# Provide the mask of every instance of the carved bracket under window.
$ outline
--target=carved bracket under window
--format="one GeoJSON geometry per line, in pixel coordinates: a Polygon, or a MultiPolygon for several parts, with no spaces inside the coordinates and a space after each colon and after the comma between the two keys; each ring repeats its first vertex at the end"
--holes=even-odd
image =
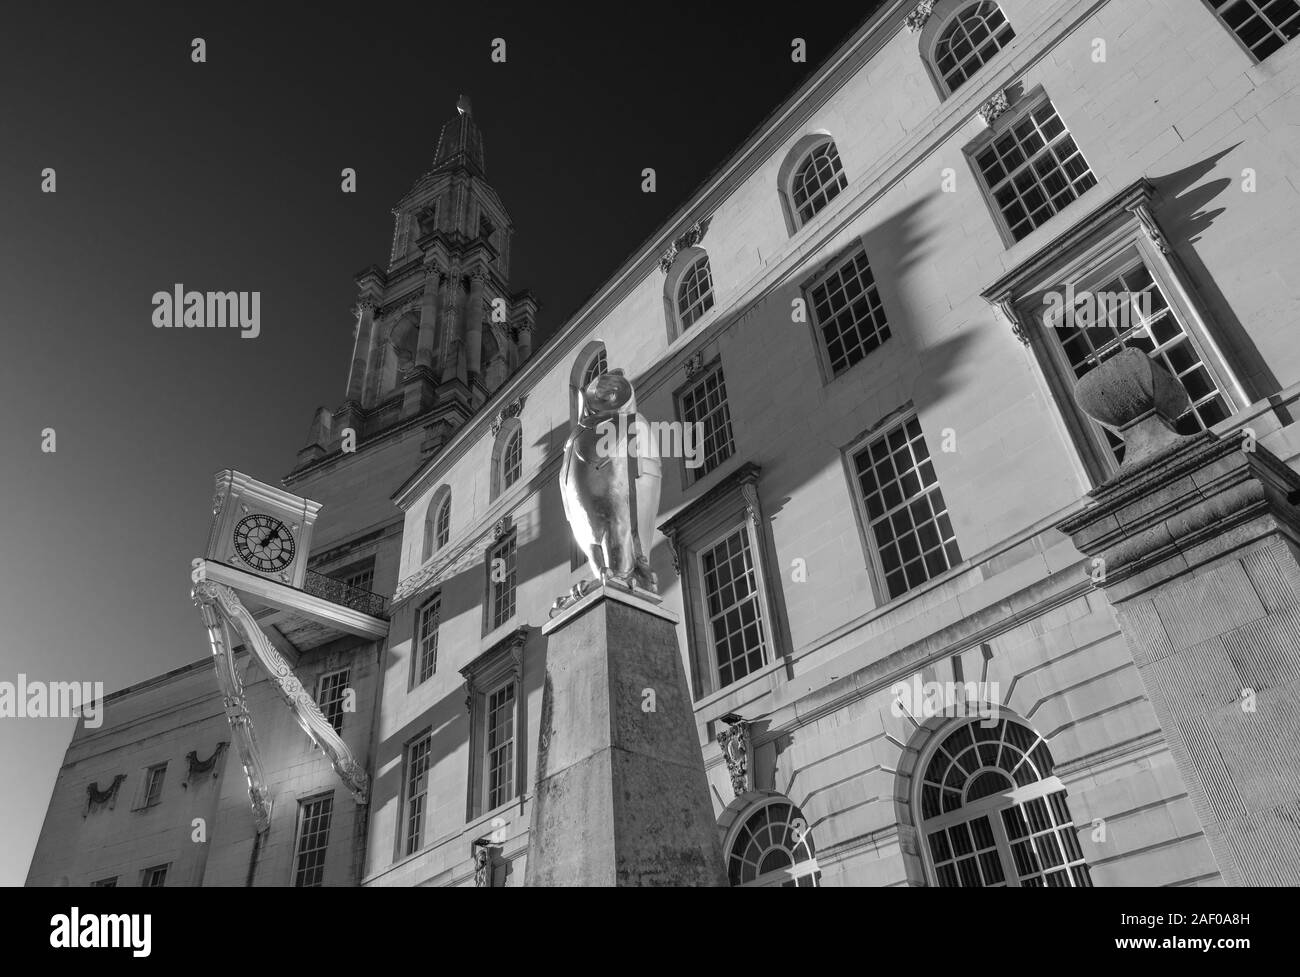
{"type": "Polygon", "coordinates": [[[506,514],[499,519],[494,525],[493,530],[493,540],[499,540],[508,534],[513,527],[513,520],[511,514],[506,514]]]}
{"type": "Polygon", "coordinates": [[[493,437],[497,436],[504,425],[507,421],[521,415],[526,397],[521,397],[501,408],[492,422],[490,428],[493,437]]]}
{"type": "Polygon", "coordinates": [[[472,843],[472,855],[475,871],[475,887],[496,887],[496,875],[502,849],[501,845],[493,844],[488,838],[479,838],[472,843]]]}
{"type": "Polygon", "coordinates": [[[97,781],[87,785],[87,802],[83,817],[95,810],[102,808],[114,809],[119,787],[126,778],[126,774],[117,774],[106,790],[99,791],[97,781]]]}
{"type": "Polygon", "coordinates": [[[904,19],[904,26],[912,33],[919,33],[924,27],[932,15],[936,0],[921,0],[917,5],[904,19]]]}
{"type": "Polygon", "coordinates": [[[978,111],[986,125],[991,125],[1004,113],[1010,108],[1010,101],[1007,92],[1003,90],[996,93],[981,105],[978,111]]]}
{"type": "Polygon", "coordinates": [[[728,724],[728,728],[720,731],[716,737],[727,765],[734,794],[739,797],[750,789],[749,780],[749,722],[736,714],[730,713],[721,717],[721,721],[728,724]]]}
{"type": "Polygon", "coordinates": [[[671,534],[665,531],[664,534],[669,545],[674,571],[680,576],[681,574],[679,548],[679,544],[675,533],[671,534]]]}
{"type": "Polygon", "coordinates": [[[1011,330],[1016,339],[1024,346],[1029,346],[1030,339],[1009,297],[1003,297],[992,302],[996,313],[1011,330]]]}
{"type": "Polygon", "coordinates": [[[703,350],[697,350],[683,362],[686,379],[690,380],[703,370],[704,366],[704,357],[703,350]]]}
{"type": "Polygon", "coordinates": [[[1171,249],[1167,239],[1159,227],[1151,211],[1148,199],[1141,199],[1136,202],[1127,205],[1125,209],[1136,217],[1149,241],[1162,254],[1168,255],[1171,249]]]}
{"type": "Polygon", "coordinates": [[[186,777],[181,783],[182,789],[188,789],[189,782],[209,773],[214,779],[219,775],[218,762],[225,752],[229,744],[224,741],[218,744],[210,757],[206,760],[199,761],[197,751],[191,751],[186,755],[186,759],[188,767],[186,777]]]}
{"type": "Polygon", "coordinates": [[[697,221],[681,235],[675,238],[660,258],[659,265],[662,271],[666,274],[671,268],[680,252],[696,245],[703,240],[711,221],[711,217],[707,217],[697,221]]]}

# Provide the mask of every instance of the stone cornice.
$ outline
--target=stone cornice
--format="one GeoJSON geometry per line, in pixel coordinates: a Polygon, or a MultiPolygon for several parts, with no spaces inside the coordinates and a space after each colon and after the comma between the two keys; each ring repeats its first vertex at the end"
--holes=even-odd
{"type": "MultiPolygon", "coordinates": [[[[841,678],[828,682],[819,680],[806,693],[789,695],[765,717],[771,723],[752,739],[754,748],[780,738],[844,708],[851,703],[873,695],[904,677],[962,650],[975,647],[1073,600],[1093,589],[1093,584],[1084,571],[1085,564],[1075,564],[1049,575],[1016,593],[975,611],[959,621],[853,670],[841,678]]],[[[783,684],[789,691],[800,685],[800,674],[783,684]]]]}
{"type": "Polygon", "coordinates": [[[666,520],[658,527],[670,541],[674,540],[682,531],[701,518],[706,518],[714,506],[733,497],[750,504],[744,493],[744,486],[755,483],[761,474],[761,466],[746,460],[740,466],[698,497],[688,501],[670,518],[666,520]]]}
{"type": "Polygon", "coordinates": [[[1147,179],[1142,178],[1121,190],[1048,243],[1019,263],[1015,267],[982,290],[981,296],[992,304],[1011,299],[1040,286],[1043,280],[1066,254],[1105,230],[1108,224],[1116,218],[1123,218],[1140,207],[1150,216],[1150,209],[1155,203],[1155,188],[1147,179]]]}

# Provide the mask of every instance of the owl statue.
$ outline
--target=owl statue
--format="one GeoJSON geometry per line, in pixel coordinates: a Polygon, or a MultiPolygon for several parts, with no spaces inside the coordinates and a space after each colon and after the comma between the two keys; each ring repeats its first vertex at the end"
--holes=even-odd
{"type": "Polygon", "coordinates": [[[561,498],[573,537],[586,555],[595,579],[584,580],[554,604],[553,615],[596,587],[611,582],[626,588],[658,592],[657,580],[648,563],[660,498],[661,460],[649,425],[636,409],[634,389],[619,368],[601,374],[579,392],[578,422],[566,441],[560,477],[561,498]]]}

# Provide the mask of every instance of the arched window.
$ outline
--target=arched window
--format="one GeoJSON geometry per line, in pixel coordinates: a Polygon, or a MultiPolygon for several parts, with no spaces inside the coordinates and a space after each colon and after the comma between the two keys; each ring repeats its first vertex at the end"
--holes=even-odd
{"type": "Polygon", "coordinates": [[[731,827],[725,842],[728,876],[731,886],[773,887],[820,887],[820,875],[810,828],[801,810],[783,795],[772,793],[765,796],[758,794],[744,795],[740,798],[757,797],[757,801],[746,807],[731,827]]]}
{"type": "Polygon", "coordinates": [[[1053,761],[1045,740],[1029,727],[1008,718],[994,721],[962,720],[939,740],[925,764],[918,792],[921,827],[930,879],[940,887],[1092,887],[1091,879],[1067,804],[1066,790],[1053,771],[1053,761]]]}
{"type": "Polygon", "coordinates": [[[495,434],[495,440],[492,450],[490,474],[490,499],[494,500],[518,481],[522,474],[522,427],[518,415],[502,421],[495,434]]]}
{"type": "Polygon", "coordinates": [[[447,543],[450,533],[450,488],[443,484],[434,494],[428,506],[425,519],[421,562],[426,562],[447,543]]]}
{"type": "Polygon", "coordinates": [[[437,510],[435,533],[435,548],[440,549],[447,544],[450,534],[450,498],[449,493],[442,501],[437,510]]]}
{"type": "Polygon", "coordinates": [[[688,329],[706,313],[714,304],[713,289],[708,255],[702,255],[689,265],[677,285],[675,297],[675,308],[681,331],[688,329]]]}
{"type": "Polygon", "coordinates": [[[1015,33],[994,0],[981,0],[962,9],[943,30],[934,48],[934,63],[949,93],[953,93],[1014,38],[1015,33]]]}
{"type": "Polygon", "coordinates": [[[608,360],[605,344],[599,340],[592,340],[585,345],[573,362],[570,375],[569,387],[570,429],[576,423],[580,409],[581,393],[589,383],[602,373],[608,371],[608,360]]]}
{"type": "Polygon", "coordinates": [[[513,485],[520,477],[522,465],[522,440],[521,431],[515,430],[507,441],[502,459],[502,488],[506,489],[513,485]]]}
{"type": "Polygon", "coordinates": [[[847,187],[847,181],[834,140],[824,139],[816,144],[801,160],[795,169],[790,188],[790,198],[797,225],[801,226],[809,221],[843,190],[847,187]]]}
{"type": "Polygon", "coordinates": [[[590,360],[582,373],[580,384],[580,388],[584,389],[594,380],[608,370],[606,351],[602,346],[590,360]]]}

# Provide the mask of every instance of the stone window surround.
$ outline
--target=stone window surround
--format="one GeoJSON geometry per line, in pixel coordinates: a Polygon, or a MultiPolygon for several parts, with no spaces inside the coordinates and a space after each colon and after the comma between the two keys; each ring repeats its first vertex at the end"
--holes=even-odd
{"type": "Polygon", "coordinates": [[[508,633],[499,641],[460,670],[466,686],[466,704],[469,720],[469,764],[467,775],[465,820],[467,824],[519,803],[525,794],[527,755],[526,695],[524,688],[524,652],[529,631],[528,627],[520,627],[508,633]],[[487,789],[484,776],[486,761],[485,729],[487,697],[511,681],[515,684],[514,709],[514,781],[510,799],[492,810],[486,808],[487,789]]]}
{"type": "MultiPolygon", "coordinates": [[[[778,590],[779,570],[758,491],[759,465],[747,462],[658,528],[669,541],[680,580],[692,694],[695,705],[724,690],[717,686],[717,670],[704,600],[700,560],[704,550],[742,525],[748,534],[758,585],[759,605],[763,627],[766,661],[763,672],[789,657],[778,590]]],[[[725,687],[732,690],[751,680],[758,673],[752,672],[725,687]]]]}
{"type": "Polygon", "coordinates": [[[1073,395],[1073,376],[1054,336],[1048,336],[1042,326],[1043,294],[1063,287],[1066,282],[1084,283],[1127,251],[1134,251],[1149,270],[1235,413],[1251,403],[1207,323],[1213,322],[1190,274],[1174,252],[1154,215],[1157,201],[1154,185],[1142,178],[1110,198],[981,293],[1020,341],[1030,349],[1038,366],[1037,376],[1045,401],[1054,404],[1076,453],[1077,475],[1085,490],[1103,482],[1119,467],[1100,427],[1077,408],[1073,395]]]}

